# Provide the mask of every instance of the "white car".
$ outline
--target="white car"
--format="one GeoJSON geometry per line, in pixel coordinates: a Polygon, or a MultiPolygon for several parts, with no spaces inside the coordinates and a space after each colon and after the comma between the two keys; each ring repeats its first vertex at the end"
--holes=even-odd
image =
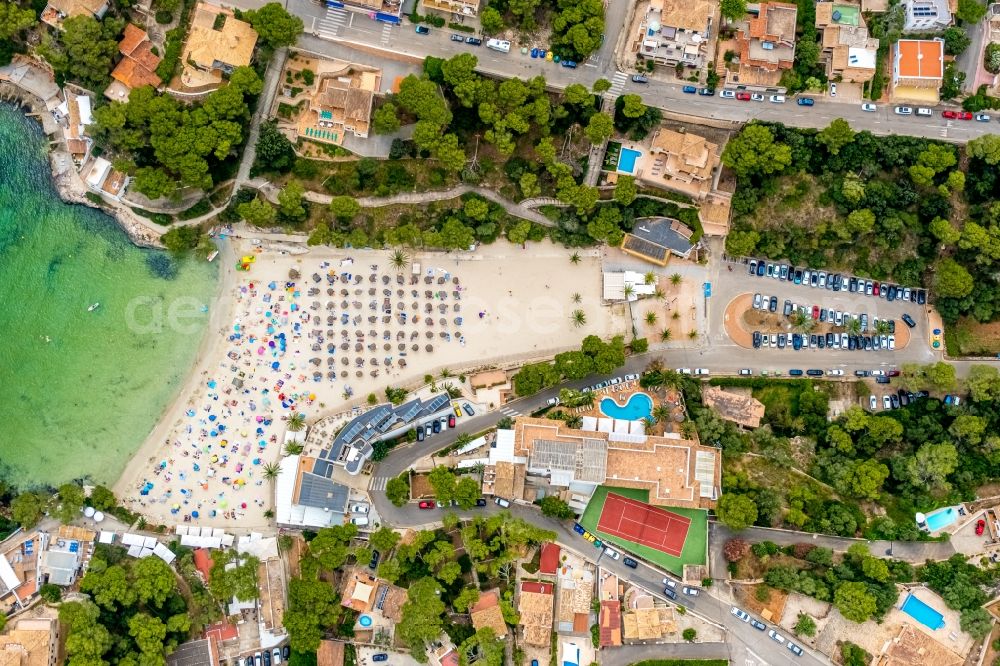
{"type": "Polygon", "coordinates": [[[628,374],[624,376],[625,381],[633,381],[639,379],[639,375],[637,374],[628,374]]]}
{"type": "Polygon", "coordinates": [[[719,98],[733,99],[737,96],[733,90],[722,90],[719,94],[719,98]]]}
{"type": "Polygon", "coordinates": [[[891,402],[891,398],[887,395],[883,395],[882,399],[883,405],[883,409],[888,410],[892,408],[891,402]]]}
{"type": "Polygon", "coordinates": [[[691,369],[689,368],[677,368],[676,371],[678,374],[689,375],[691,374],[691,369]]]}
{"type": "Polygon", "coordinates": [[[760,102],[764,101],[764,97],[762,94],[758,93],[753,93],[751,96],[751,100],[756,102],[760,102]]]}
{"type": "Polygon", "coordinates": [[[841,326],[843,323],[843,312],[838,310],[835,313],[834,321],[837,326],[841,326]]]}
{"type": "Polygon", "coordinates": [[[822,289],[826,287],[827,275],[825,272],[820,272],[818,278],[818,287],[822,289]]]}
{"type": "Polygon", "coordinates": [[[771,347],[777,347],[777,342],[778,338],[777,334],[772,333],[771,335],[770,333],[770,343],[771,347]]]}
{"type": "Polygon", "coordinates": [[[916,115],[926,117],[930,117],[934,115],[932,109],[924,107],[919,107],[916,111],[916,115]]]}
{"type": "Polygon", "coordinates": [[[873,376],[885,376],[886,372],[880,369],[874,369],[869,373],[873,376]]]}
{"type": "Polygon", "coordinates": [[[913,110],[911,107],[903,106],[896,106],[894,109],[894,113],[898,115],[913,115],[913,110]]]}
{"type": "Polygon", "coordinates": [[[877,112],[877,106],[872,103],[865,103],[861,105],[862,111],[869,112],[877,112]]]}
{"type": "Polygon", "coordinates": [[[698,596],[700,592],[698,588],[695,588],[686,586],[682,588],[684,594],[690,596],[698,596]]]}
{"type": "Polygon", "coordinates": [[[731,609],[731,614],[735,616],[744,622],[748,623],[751,619],[749,614],[742,610],[737,607],[733,606],[731,609]]]}
{"type": "Polygon", "coordinates": [[[991,115],[984,113],[977,113],[974,117],[976,121],[983,122],[989,122],[991,119],[991,115]]]}
{"type": "Polygon", "coordinates": [[[770,347],[770,336],[766,334],[762,334],[762,347],[770,347]]]}
{"type": "Polygon", "coordinates": [[[869,399],[869,406],[871,411],[876,411],[878,404],[877,398],[873,393],[869,399]]]}
{"type": "Polygon", "coordinates": [[[895,338],[893,335],[889,335],[887,341],[887,347],[891,352],[891,350],[895,350],[895,338]]]}
{"type": "Polygon", "coordinates": [[[844,374],[844,370],[842,369],[829,369],[831,370],[827,370],[827,375],[836,376],[843,376],[844,374]]]}
{"type": "Polygon", "coordinates": [[[842,349],[846,349],[849,348],[849,337],[847,333],[842,333],[840,336],[840,344],[842,349]]]}
{"type": "Polygon", "coordinates": [[[547,400],[547,404],[550,406],[554,406],[559,404],[560,400],[558,397],[554,397],[547,400]]]}
{"type": "Polygon", "coordinates": [[[673,580],[669,578],[664,578],[661,583],[667,587],[673,588],[676,588],[676,581],[673,580]]]}
{"type": "Polygon", "coordinates": [[[781,95],[771,95],[769,99],[770,99],[770,102],[775,103],[784,103],[785,101],[785,96],[781,95]]]}
{"type": "Polygon", "coordinates": [[[753,309],[761,309],[762,298],[761,294],[758,293],[754,295],[753,302],[753,309]]]}
{"type": "Polygon", "coordinates": [[[619,560],[621,556],[619,552],[607,546],[604,551],[605,555],[606,555],[614,560],[619,560]]]}
{"type": "Polygon", "coordinates": [[[772,629],[773,630],[769,630],[768,635],[771,639],[780,644],[784,646],[785,640],[783,636],[772,629]]]}
{"type": "Polygon", "coordinates": [[[695,375],[706,376],[710,374],[710,370],[706,368],[697,368],[693,371],[695,375]]]}
{"type": "Polygon", "coordinates": [[[369,517],[355,517],[351,519],[351,523],[357,526],[367,526],[369,523],[369,517]]]}
{"type": "Polygon", "coordinates": [[[837,94],[837,84],[835,83],[831,83],[830,86],[830,96],[834,98],[837,94]]]}
{"type": "Polygon", "coordinates": [[[369,511],[369,504],[365,503],[358,503],[350,506],[350,512],[357,514],[367,514],[369,511]]]}

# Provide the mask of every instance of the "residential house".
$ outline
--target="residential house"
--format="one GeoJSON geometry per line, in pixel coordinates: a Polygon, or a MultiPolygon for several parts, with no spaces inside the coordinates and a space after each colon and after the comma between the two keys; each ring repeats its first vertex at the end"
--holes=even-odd
{"type": "Polygon", "coordinates": [[[526,645],[546,648],[550,646],[553,627],[553,595],[554,587],[553,583],[531,582],[521,582],[519,589],[518,610],[520,617],[520,623],[523,628],[523,640],[526,645]]]}
{"type": "Polygon", "coordinates": [[[92,108],[92,100],[89,94],[71,88],[67,86],[63,92],[64,101],[55,108],[54,115],[55,119],[63,129],[64,138],[68,151],[78,165],[82,165],[88,154],[93,141],[87,134],[87,126],[93,123],[92,108]]]}
{"type": "Polygon", "coordinates": [[[119,201],[127,185],[129,179],[125,173],[115,170],[109,160],[100,157],[89,162],[89,171],[87,167],[81,170],[81,176],[86,172],[84,179],[90,189],[99,194],[104,195],[119,201]]]}
{"type": "Polygon", "coordinates": [[[886,643],[881,654],[877,655],[872,662],[872,666],[909,666],[913,664],[925,664],[931,666],[960,666],[964,661],[961,657],[953,652],[940,642],[909,624],[904,623],[900,626],[898,634],[886,643]]]}
{"type": "Polygon", "coordinates": [[[88,547],[96,538],[96,533],[88,529],[61,525],[54,538],[43,533],[43,547],[40,554],[39,565],[39,579],[59,586],[66,587],[73,585],[89,557],[88,547]]]}
{"type": "Polygon", "coordinates": [[[753,14],[753,5],[749,6],[751,11],[746,20],[735,23],[736,33],[737,54],[739,61],[738,73],[727,70],[727,85],[753,90],[784,92],[779,84],[782,73],[793,67],[795,54],[797,5],[778,2],[764,2],[757,5],[757,14],[753,14]]]}
{"type": "Polygon", "coordinates": [[[477,602],[470,607],[469,611],[473,627],[477,630],[485,628],[491,628],[497,638],[505,638],[508,632],[507,624],[504,620],[500,605],[500,596],[499,589],[492,589],[481,594],[477,602]]]}
{"type": "Polygon", "coordinates": [[[689,132],[679,132],[661,127],[650,137],[648,149],[638,160],[635,177],[645,185],[679,192],[699,201],[706,199],[712,190],[714,177],[721,162],[720,146],[702,136],[689,132]]]}
{"type": "Polygon", "coordinates": [[[720,387],[705,387],[702,393],[702,399],[704,406],[714,409],[721,418],[738,424],[746,428],[753,429],[759,427],[765,411],[764,404],[747,393],[730,392],[720,387]]]}
{"type": "Polygon", "coordinates": [[[113,81],[103,93],[111,100],[126,101],[132,89],[148,85],[158,89],[162,82],[155,70],[162,59],[153,52],[153,46],[146,31],[130,23],[126,25],[123,38],[119,44],[119,52],[123,56],[112,72],[113,81]]]}
{"type": "Polygon", "coordinates": [[[893,101],[933,105],[939,102],[939,93],[944,73],[944,41],[940,39],[925,40],[901,39],[892,46],[892,69],[891,92],[893,101]]]}
{"type": "Polygon", "coordinates": [[[398,406],[388,403],[380,405],[360,414],[347,423],[336,435],[329,447],[322,451],[315,463],[313,473],[329,477],[327,466],[335,464],[344,466],[349,474],[358,475],[372,454],[375,443],[398,437],[413,427],[434,421],[444,415],[453,413],[448,393],[437,393],[426,399],[417,398],[398,406]]]}
{"type": "Polygon", "coordinates": [[[207,88],[220,86],[224,75],[231,74],[235,68],[250,65],[258,34],[249,23],[237,19],[231,10],[201,2],[195,7],[190,30],[182,54],[181,61],[184,65],[181,77],[182,83],[189,88],[207,88]]]}
{"type": "Polygon", "coordinates": [[[945,29],[952,24],[953,20],[951,4],[949,0],[905,0],[902,4],[905,16],[903,30],[904,32],[925,31],[936,31],[945,29]]]}
{"type": "Polygon", "coordinates": [[[622,626],[621,603],[618,599],[601,601],[599,617],[599,637],[600,647],[613,647],[622,645],[622,626]]]}
{"type": "Polygon", "coordinates": [[[0,613],[5,615],[27,607],[34,598],[41,584],[38,572],[38,560],[42,545],[40,533],[33,531],[28,532],[18,531],[0,544],[0,613]]]}
{"type": "Polygon", "coordinates": [[[22,618],[12,622],[0,636],[0,666],[53,666],[57,663],[59,635],[57,619],[41,617],[22,618]]]}
{"type": "Polygon", "coordinates": [[[717,22],[718,3],[711,0],[650,0],[644,20],[640,24],[639,55],[658,63],[670,66],[683,65],[696,68],[702,68],[706,61],[708,48],[717,22]]]}
{"type": "Polygon", "coordinates": [[[214,641],[208,638],[203,638],[186,642],[179,645],[166,657],[166,666],[215,666],[220,662],[214,641]]]}
{"type": "Polygon", "coordinates": [[[816,26],[822,35],[822,51],[827,64],[826,72],[828,79],[852,83],[864,83],[871,80],[875,73],[877,51],[880,40],[870,37],[859,5],[846,3],[818,2],[816,6],[816,26]]]}
{"type": "Polygon", "coordinates": [[[378,586],[378,580],[373,576],[360,567],[354,567],[346,571],[342,579],[341,600],[341,605],[359,613],[369,612],[373,607],[378,586]]]}
{"type": "Polygon", "coordinates": [[[292,455],[282,459],[280,472],[275,484],[275,515],[277,524],[282,527],[301,528],[321,528],[344,523],[350,491],[348,487],[332,480],[332,462],[303,455],[292,455]]]}
{"type": "Polygon", "coordinates": [[[513,431],[499,429],[495,448],[491,448],[487,474],[496,466],[498,475],[501,462],[521,472],[522,485],[518,494],[513,488],[510,495],[501,495],[496,480],[484,480],[483,493],[525,501],[537,495],[537,489],[542,488],[548,493],[561,493],[571,506],[584,507],[599,484],[647,490],[650,505],[707,508],[714,507],[721,490],[721,457],[717,449],[679,438],[645,435],[642,422],[584,416],[582,429],[569,429],[562,421],[521,417],[516,420],[513,431]]]}
{"type": "Polygon", "coordinates": [[[478,15],[480,2],[477,0],[421,0],[420,4],[426,10],[434,10],[462,16],[475,17],[478,15]]]}
{"type": "Polygon", "coordinates": [[[381,80],[380,70],[350,64],[341,70],[317,74],[312,92],[307,99],[305,110],[299,114],[296,132],[299,137],[319,142],[341,145],[347,132],[359,138],[368,138],[375,95],[379,92],[381,80]]]}
{"type": "Polygon", "coordinates": [[[110,5],[108,0],[50,0],[42,11],[40,17],[42,21],[57,29],[62,29],[62,23],[65,19],[77,16],[91,16],[96,19],[103,18],[110,5]]]}
{"type": "Polygon", "coordinates": [[[676,219],[662,217],[637,219],[631,232],[625,234],[620,247],[624,252],[660,266],[666,266],[671,256],[687,260],[695,245],[691,242],[694,231],[676,219]]]}

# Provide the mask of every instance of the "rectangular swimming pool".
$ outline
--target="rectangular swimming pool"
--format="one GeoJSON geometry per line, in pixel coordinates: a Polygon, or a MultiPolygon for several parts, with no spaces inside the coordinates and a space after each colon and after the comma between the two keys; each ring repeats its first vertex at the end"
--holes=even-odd
{"type": "Polygon", "coordinates": [[[636,161],[641,156],[642,152],[632,149],[622,147],[620,152],[617,170],[622,173],[633,174],[635,170],[636,161]]]}
{"type": "Polygon", "coordinates": [[[945,626],[942,614],[911,594],[909,594],[900,609],[909,615],[925,626],[933,630],[939,629],[945,626]]]}
{"type": "Polygon", "coordinates": [[[926,522],[928,529],[932,532],[940,530],[951,525],[957,520],[958,513],[952,506],[927,515],[926,522]]]}

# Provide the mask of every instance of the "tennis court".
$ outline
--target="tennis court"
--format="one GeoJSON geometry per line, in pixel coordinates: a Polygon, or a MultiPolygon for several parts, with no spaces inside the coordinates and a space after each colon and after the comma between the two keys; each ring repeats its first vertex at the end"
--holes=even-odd
{"type": "Polygon", "coordinates": [[[613,493],[608,493],[598,523],[598,529],[602,532],[656,549],[675,557],[681,556],[691,522],[689,518],[613,493]]]}

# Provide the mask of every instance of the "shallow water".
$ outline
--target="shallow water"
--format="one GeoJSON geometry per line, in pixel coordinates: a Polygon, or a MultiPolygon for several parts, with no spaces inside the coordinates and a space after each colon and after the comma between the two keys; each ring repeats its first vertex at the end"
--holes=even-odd
{"type": "Polygon", "coordinates": [[[202,309],[214,295],[218,265],[195,259],[176,261],[166,253],[135,248],[113,219],[93,209],[62,203],[50,182],[44,137],[36,125],[11,106],[0,104],[0,381],[0,475],[21,487],[85,478],[112,483],[154,425],[192,363],[209,317],[202,309]],[[101,306],[90,313],[87,308],[98,301],[101,306]]]}

